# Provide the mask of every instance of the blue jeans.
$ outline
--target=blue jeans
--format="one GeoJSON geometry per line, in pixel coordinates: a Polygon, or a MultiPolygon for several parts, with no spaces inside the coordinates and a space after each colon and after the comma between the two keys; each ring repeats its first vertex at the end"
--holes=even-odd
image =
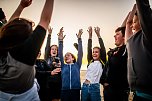
{"type": "Polygon", "coordinates": [[[100,88],[100,84],[99,83],[93,84],[87,84],[83,83],[82,87],[81,96],[81,101],[101,101],[100,88]]]}
{"type": "Polygon", "coordinates": [[[40,101],[39,98],[37,90],[37,86],[35,83],[32,88],[25,92],[20,94],[11,94],[0,91],[0,101],[40,101]]]}

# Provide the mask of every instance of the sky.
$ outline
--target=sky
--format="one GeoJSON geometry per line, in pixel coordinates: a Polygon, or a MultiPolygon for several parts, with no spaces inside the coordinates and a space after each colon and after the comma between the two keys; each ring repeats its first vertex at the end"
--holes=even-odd
{"type": "MultiPolygon", "coordinates": [[[[66,52],[70,52],[76,55],[77,55],[77,50],[73,47],[73,43],[77,42],[77,40],[76,33],[77,33],[79,29],[83,29],[82,41],[83,45],[83,53],[84,51],[83,60],[83,64],[86,64],[87,57],[87,45],[88,35],[87,30],[89,26],[96,27],[96,26],[100,27],[101,36],[104,42],[107,52],[109,48],[113,48],[115,47],[114,42],[114,32],[117,27],[120,26],[130,10],[131,10],[135,2],[135,0],[54,0],[54,6],[53,13],[50,25],[53,29],[51,41],[51,44],[58,44],[58,40],[57,35],[61,27],[64,27],[64,33],[66,36],[64,40],[64,55],[66,52]]],[[[30,19],[30,20],[34,21],[36,25],[38,24],[40,17],[41,12],[44,5],[45,0],[33,0],[33,3],[27,8],[25,8],[21,15],[21,17],[30,19]]],[[[20,0],[0,0],[0,6],[5,12],[7,18],[8,20],[19,4],[20,0]]],[[[95,46],[99,46],[97,37],[94,31],[93,33],[93,39],[92,37],[93,43],[93,47],[95,46]]],[[[43,59],[45,44],[46,44],[46,40],[45,40],[41,49],[42,53],[41,59],[42,57],[43,59]]],[[[150,0],[150,5],[152,2],[152,0],[150,0]]]]}

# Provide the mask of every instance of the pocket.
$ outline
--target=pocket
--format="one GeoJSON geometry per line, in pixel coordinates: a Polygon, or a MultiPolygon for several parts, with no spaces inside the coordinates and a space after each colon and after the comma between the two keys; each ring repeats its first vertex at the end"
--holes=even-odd
{"type": "Polygon", "coordinates": [[[136,75],[136,71],[134,67],[134,62],[133,58],[129,58],[128,61],[128,81],[131,88],[131,90],[135,90],[134,89],[136,85],[137,76],[136,75]]]}

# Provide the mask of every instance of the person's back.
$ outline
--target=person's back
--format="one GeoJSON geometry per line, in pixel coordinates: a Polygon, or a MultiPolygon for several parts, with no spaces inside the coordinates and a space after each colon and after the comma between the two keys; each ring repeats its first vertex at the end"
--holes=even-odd
{"type": "Polygon", "coordinates": [[[34,100],[39,101],[39,97],[38,96],[36,87],[34,84],[35,73],[34,69],[34,64],[37,56],[42,44],[45,37],[46,31],[47,28],[52,14],[53,4],[53,0],[46,0],[46,2],[44,8],[42,12],[41,18],[39,23],[33,32],[32,26],[33,22],[30,21],[22,18],[18,18],[20,14],[23,9],[24,8],[31,4],[32,0],[28,1],[22,0],[20,4],[15,12],[12,16],[11,20],[5,25],[1,28],[0,37],[0,48],[2,51],[6,49],[7,49],[6,54],[4,61],[0,60],[2,61],[0,65],[1,66],[0,75],[0,90],[1,94],[0,95],[0,99],[1,101],[5,101],[7,98],[7,101],[12,100],[10,101],[30,101],[34,100]],[[11,100],[10,98],[10,93],[11,95],[11,100]]]}

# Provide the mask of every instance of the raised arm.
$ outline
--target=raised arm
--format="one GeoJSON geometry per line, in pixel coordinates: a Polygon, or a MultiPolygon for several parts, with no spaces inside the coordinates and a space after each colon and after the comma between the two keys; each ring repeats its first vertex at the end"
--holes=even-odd
{"type": "Polygon", "coordinates": [[[48,34],[47,41],[45,49],[45,57],[44,55],[45,60],[48,60],[50,52],[51,37],[53,28],[49,27],[48,30],[48,34]]]}
{"type": "Polygon", "coordinates": [[[82,63],[83,53],[82,41],[81,36],[83,32],[83,30],[81,28],[78,33],[77,35],[76,33],[78,40],[78,51],[77,62],[81,68],[82,63]]]}
{"type": "Polygon", "coordinates": [[[27,8],[30,4],[31,6],[32,0],[21,0],[19,5],[13,14],[10,18],[9,21],[15,19],[13,18],[17,18],[20,17],[21,13],[26,6],[27,8]]]}
{"type": "Polygon", "coordinates": [[[131,26],[133,22],[133,18],[135,14],[136,10],[136,3],[133,7],[132,11],[128,13],[130,14],[128,14],[129,16],[127,18],[126,24],[125,37],[125,44],[129,38],[133,35],[133,32],[131,26]]]}
{"type": "Polygon", "coordinates": [[[87,54],[87,58],[89,64],[92,59],[92,27],[90,26],[87,31],[88,31],[89,36],[88,43],[87,54]]]}
{"type": "Polygon", "coordinates": [[[126,25],[126,23],[130,13],[128,13],[128,14],[124,20],[121,26],[121,27],[125,27],[126,25]]]}
{"type": "Polygon", "coordinates": [[[100,47],[100,58],[105,64],[106,62],[106,50],[102,39],[100,35],[100,28],[99,27],[95,27],[94,30],[98,38],[100,47]]]}
{"type": "Polygon", "coordinates": [[[33,65],[37,56],[42,45],[46,34],[46,29],[47,31],[48,27],[52,13],[53,7],[53,0],[46,0],[46,1],[43,8],[40,21],[39,23],[39,27],[38,25],[34,30],[32,34],[29,38],[25,40],[24,44],[20,47],[16,48],[16,50],[14,49],[12,53],[13,53],[17,52],[18,56],[15,56],[20,59],[17,59],[27,64],[32,65],[33,65]],[[22,55],[25,54],[24,56],[22,55]]]}
{"type": "Polygon", "coordinates": [[[46,0],[45,3],[44,7],[42,11],[40,20],[39,25],[40,25],[45,29],[47,30],[48,28],[48,26],[50,22],[52,16],[53,8],[54,0],[46,0]]]}
{"type": "Polygon", "coordinates": [[[152,43],[152,11],[150,7],[149,0],[136,0],[137,9],[137,13],[139,18],[142,29],[142,31],[145,33],[143,33],[146,39],[147,40],[152,43]]]}
{"type": "Polygon", "coordinates": [[[65,37],[65,35],[63,35],[64,30],[63,32],[63,26],[60,30],[60,32],[58,34],[58,39],[59,43],[58,54],[61,62],[61,66],[62,68],[64,63],[63,52],[63,40],[65,37]]]}

